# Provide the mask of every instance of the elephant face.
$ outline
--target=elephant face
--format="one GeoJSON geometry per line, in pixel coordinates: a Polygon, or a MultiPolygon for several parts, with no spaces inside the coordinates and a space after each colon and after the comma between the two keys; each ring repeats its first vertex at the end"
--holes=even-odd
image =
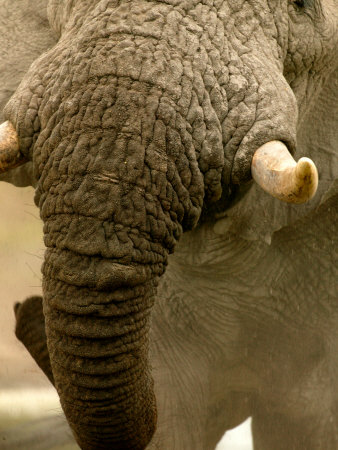
{"type": "Polygon", "coordinates": [[[21,153],[33,162],[37,179],[36,201],[43,219],[46,250],[43,272],[44,310],[48,346],[54,380],[66,415],[81,448],[145,448],[152,437],[156,423],[156,405],[147,357],[149,317],[159,279],[182,232],[196,226],[203,215],[212,220],[213,211],[223,211],[236,197],[237,188],[251,179],[251,160],[256,149],[271,140],[283,141],[291,152],[295,151],[298,107],[304,112],[316,90],[325,80],[336,56],[338,19],[334,0],[278,0],[202,2],[193,0],[177,1],[52,1],[48,5],[49,21],[61,38],[54,47],[35,61],[5,109],[5,118],[13,124],[18,134],[21,153]]]}

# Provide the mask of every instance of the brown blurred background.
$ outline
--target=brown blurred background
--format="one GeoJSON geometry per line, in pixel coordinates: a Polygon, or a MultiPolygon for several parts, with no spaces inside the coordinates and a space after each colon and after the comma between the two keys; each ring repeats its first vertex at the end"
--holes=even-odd
{"type": "Polygon", "coordinates": [[[14,333],[14,321],[13,306],[17,301],[21,301],[28,296],[34,294],[41,294],[41,277],[40,268],[43,256],[42,223],[39,217],[39,213],[33,202],[34,192],[32,188],[16,188],[6,183],[0,183],[0,203],[1,207],[0,224],[0,300],[1,304],[0,325],[0,381],[2,389],[21,388],[33,385],[44,387],[49,387],[41,372],[32,362],[24,348],[16,339],[14,333]]]}
{"type": "Polygon", "coordinates": [[[15,325],[13,307],[16,302],[34,294],[41,294],[41,275],[40,271],[44,250],[42,235],[42,223],[39,217],[39,212],[33,202],[34,188],[16,188],[6,183],[0,182],[0,203],[1,207],[0,220],[0,450],[69,450],[77,448],[72,442],[71,435],[64,421],[56,392],[20,342],[15,338],[14,329],[15,325]]]}

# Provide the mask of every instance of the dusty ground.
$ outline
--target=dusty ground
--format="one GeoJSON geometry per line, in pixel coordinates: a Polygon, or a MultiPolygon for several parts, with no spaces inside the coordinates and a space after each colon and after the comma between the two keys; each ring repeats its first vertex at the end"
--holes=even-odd
{"type": "MultiPolygon", "coordinates": [[[[72,444],[71,438],[63,417],[55,391],[24,348],[15,338],[13,304],[33,294],[41,294],[41,277],[40,270],[44,249],[42,238],[42,224],[39,218],[39,214],[33,202],[33,189],[27,188],[23,189],[15,188],[5,183],[0,182],[0,203],[1,207],[0,222],[0,367],[0,450],[74,450],[78,447],[72,444]]],[[[248,450],[252,448],[248,423],[228,435],[217,450],[248,450]]]]}

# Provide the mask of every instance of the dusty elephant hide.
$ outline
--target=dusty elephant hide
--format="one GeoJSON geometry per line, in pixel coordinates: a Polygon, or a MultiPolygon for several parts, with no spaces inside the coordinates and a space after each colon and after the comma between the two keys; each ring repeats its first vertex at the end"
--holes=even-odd
{"type": "MultiPolygon", "coordinates": [[[[33,162],[33,177],[25,167],[2,177],[21,186],[29,181],[37,185],[35,198],[44,224],[45,258],[43,266],[43,298],[30,299],[16,306],[17,334],[58,391],[65,414],[81,449],[209,449],[214,447],[224,432],[252,416],[255,448],[265,450],[337,448],[337,263],[337,77],[338,11],[334,1],[176,1],[50,0],[37,21],[39,38],[29,32],[37,16],[15,15],[5,0],[0,5],[19,24],[24,23],[33,43],[39,43],[26,59],[12,84],[20,83],[4,108],[3,117],[15,130],[22,155],[33,162]],[[317,196],[304,206],[281,205],[251,181],[251,163],[259,147],[276,140],[296,157],[309,156],[317,163],[320,178],[317,196]]],[[[1,77],[8,85],[16,59],[12,49],[1,77]]],[[[26,53],[14,34],[14,42],[26,53]]],[[[4,102],[12,86],[0,98],[4,102]]],[[[5,22],[3,35],[11,30],[5,22]]]]}

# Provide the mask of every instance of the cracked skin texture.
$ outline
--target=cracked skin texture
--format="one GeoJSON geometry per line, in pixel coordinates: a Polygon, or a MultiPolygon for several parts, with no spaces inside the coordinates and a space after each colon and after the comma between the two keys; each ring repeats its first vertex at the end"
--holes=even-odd
{"type": "MultiPolygon", "coordinates": [[[[322,67],[334,59],[333,24],[326,27],[327,46],[306,46],[307,34],[297,48],[288,51],[289,33],[298,33],[310,19],[285,1],[165,1],[64,1],[51,1],[48,8],[49,19],[60,39],[54,47],[35,62],[5,109],[5,117],[15,125],[19,135],[22,152],[32,158],[37,178],[36,203],[40,208],[47,250],[43,267],[44,313],[52,373],[65,413],[82,449],[105,448],[144,449],[155,430],[156,410],[148,357],[149,318],[159,280],[183,231],[192,230],[207,211],[209,221],[213,210],[224,210],[236,194],[238,184],[249,181],[251,156],[259,145],[276,138],[287,143],[291,151],[295,151],[297,104],[301,104],[304,82],[311,86],[320,76],[322,67]],[[308,57],[298,59],[300,50],[308,57]]],[[[311,25],[311,39],[316,42],[324,32],[311,25]]]]}

